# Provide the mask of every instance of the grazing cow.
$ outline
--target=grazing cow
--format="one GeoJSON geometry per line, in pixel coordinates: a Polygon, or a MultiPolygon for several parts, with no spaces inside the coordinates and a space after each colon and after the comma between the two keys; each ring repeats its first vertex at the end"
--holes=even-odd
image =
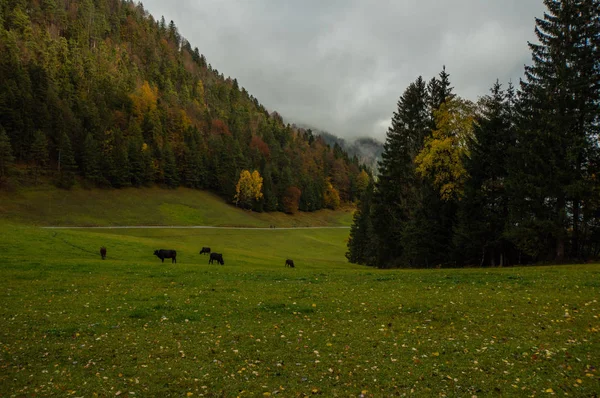
{"type": "Polygon", "coordinates": [[[213,263],[213,261],[218,261],[216,262],[224,266],[224,262],[222,254],[218,253],[210,253],[209,265],[213,263]]]}
{"type": "Polygon", "coordinates": [[[176,251],[174,250],[169,250],[162,249],[158,250],[155,250],[154,253],[157,257],[161,259],[164,264],[164,258],[170,258],[172,259],[172,263],[176,263],[176,251]]]}
{"type": "Polygon", "coordinates": [[[294,268],[295,267],[294,264],[293,260],[289,259],[286,259],[285,264],[286,267],[294,268]]]}
{"type": "Polygon", "coordinates": [[[102,246],[100,249],[100,253],[103,260],[106,258],[106,254],[107,252],[106,248],[102,246]]]}
{"type": "Polygon", "coordinates": [[[210,254],[211,252],[211,251],[210,247],[202,247],[201,252],[200,250],[199,254],[206,254],[204,253],[210,254]]]}

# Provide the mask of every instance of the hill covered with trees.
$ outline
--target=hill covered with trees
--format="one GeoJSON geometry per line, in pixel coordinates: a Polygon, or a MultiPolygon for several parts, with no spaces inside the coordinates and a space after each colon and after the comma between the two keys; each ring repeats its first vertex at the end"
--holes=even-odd
{"type": "Polygon", "coordinates": [[[537,262],[586,261],[600,255],[600,92],[600,2],[596,0],[543,0],[548,12],[536,21],[535,30],[540,43],[529,43],[533,63],[525,68],[525,77],[517,91],[511,84],[504,88],[498,83],[494,84],[489,94],[475,103],[459,97],[451,87],[450,76],[445,70],[428,82],[420,77],[410,84],[400,98],[389,129],[376,184],[366,192],[355,215],[347,255],[349,261],[379,267],[495,266],[537,262]]]}
{"type": "Polygon", "coordinates": [[[269,112],[234,79],[224,77],[178,31],[174,23],[153,19],[138,2],[117,0],[2,0],[0,4],[0,164],[0,178],[5,184],[8,178],[37,181],[40,176],[50,176],[60,187],[70,188],[78,181],[87,186],[111,187],[146,186],[156,184],[168,187],[183,186],[214,191],[230,201],[239,200],[239,182],[242,171],[258,171],[262,192],[243,204],[259,211],[311,211],[326,207],[335,208],[342,202],[353,201],[368,184],[368,175],[355,156],[351,157],[340,148],[332,148],[321,138],[286,124],[276,112],[269,112]]]}

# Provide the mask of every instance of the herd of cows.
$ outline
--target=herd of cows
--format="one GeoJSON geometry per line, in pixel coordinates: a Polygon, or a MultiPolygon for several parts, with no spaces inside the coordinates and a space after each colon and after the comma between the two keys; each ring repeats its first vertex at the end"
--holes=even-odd
{"type": "MultiPolygon", "coordinates": [[[[222,253],[211,252],[211,247],[203,247],[198,254],[209,254],[209,264],[213,264],[215,261],[219,264],[223,265],[225,264],[222,253]]],[[[176,263],[176,257],[177,253],[176,250],[159,249],[154,251],[154,255],[158,257],[164,263],[164,258],[172,259],[172,263],[176,263]]],[[[293,260],[287,258],[285,262],[285,267],[295,268],[293,260]]],[[[103,245],[100,249],[100,254],[103,260],[106,258],[107,250],[103,245]]]]}

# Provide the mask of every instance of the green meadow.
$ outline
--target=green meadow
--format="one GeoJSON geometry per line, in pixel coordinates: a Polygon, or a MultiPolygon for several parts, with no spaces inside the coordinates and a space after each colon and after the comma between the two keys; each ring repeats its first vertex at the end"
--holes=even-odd
{"type": "Polygon", "coordinates": [[[379,270],[348,264],[344,258],[348,229],[179,229],[46,229],[39,226],[60,225],[207,225],[244,226],[347,225],[351,217],[346,211],[294,216],[257,214],[241,211],[208,194],[184,190],[163,190],[133,191],[133,199],[119,191],[76,191],[34,190],[0,195],[0,270],[2,277],[0,296],[0,396],[115,397],[174,397],[418,396],[597,396],[600,391],[600,268],[597,264],[485,269],[379,270]],[[208,256],[197,254],[203,245],[223,254],[226,265],[208,265],[208,256]],[[177,263],[162,262],[151,253],[157,248],[177,249],[177,263]],[[295,269],[283,267],[286,257],[295,260],[295,269]],[[107,246],[107,260],[100,259],[99,247],[107,246]]]}

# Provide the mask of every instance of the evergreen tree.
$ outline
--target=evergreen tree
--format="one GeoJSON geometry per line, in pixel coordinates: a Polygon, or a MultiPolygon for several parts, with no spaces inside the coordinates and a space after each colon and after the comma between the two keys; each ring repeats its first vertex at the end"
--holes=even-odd
{"type": "Polygon", "coordinates": [[[30,159],[33,164],[34,183],[38,184],[37,183],[39,175],[44,173],[49,162],[49,158],[48,149],[47,139],[44,133],[40,130],[36,130],[34,134],[34,139],[30,151],[30,159]]]}
{"type": "Polygon", "coordinates": [[[118,188],[127,187],[131,185],[132,178],[128,152],[129,146],[120,132],[115,132],[114,141],[115,144],[112,151],[112,157],[114,164],[114,173],[111,182],[112,186],[118,188]]]}
{"type": "Polygon", "coordinates": [[[439,192],[429,181],[423,180],[416,185],[415,194],[408,207],[408,220],[401,232],[403,247],[402,267],[424,268],[438,267],[444,264],[453,264],[452,251],[452,234],[456,210],[456,202],[452,200],[447,201],[441,199],[439,192]]]}
{"type": "Polygon", "coordinates": [[[8,136],[2,126],[0,126],[0,184],[6,179],[12,166],[14,161],[14,157],[12,153],[12,149],[10,141],[8,136]]]}
{"type": "Polygon", "coordinates": [[[505,236],[508,226],[508,197],[505,184],[508,173],[510,155],[516,139],[512,114],[514,98],[514,91],[511,85],[506,93],[497,81],[491,90],[491,95],[484,97],[480,102],[480,112],[475,119],[473,137],[468,141],[469,155],[463,160],[465,169],[469,177],[465,184],[463,197],[460,201],[454,240],[457,248],[456,256],[460,263],[474,265],[505,265],[516,260],[509,257],[513,251],[505,236]]]}
{"type": "Polygon", "coordinates": [[[428,85],[429,101],[429,105],[432,115],[432,122],[433,120],[433,112],[437,110],[440,106],[443,103],[450,99],[454,99],[453,88],[450,84],[451,84],[449,79],[450,75],[446,72],[445,64],[442,70],[439,75],[439,78],[433,77],[430,81],[428,85]]]}
{"type": "Polygon", "coordinates": [[[180,182],[176,163],[175,156],[171,148],[170,144],[166,143],[163,149],[163,168],[164,182],[167,187],[172,188],[177,188],[180,182]]]}
{"type": "Polygon", "coordinates": [[[74,154],[69,137],[63,131],[58,146],[58,179],[57,184],[60,188],[69,189],[75,184],[75,178],[77,167],[75,160],[74,154]]]}
{"type": "MultiPolygon", "coordinates": [[[[439,190],[434,186],[434,182],[438,176],[434,174],[426,178],[417,178],[407,205],[407,215],[408,221],[402,230],[401,239],[404,246],[403,265],[411,267],[435,267],[449,263],[453,264],[453,258],[449,255],[453,252],[452,233],[455,220],[457,204],[455,199],[442,198],[439,190]]],[[[440,107],[455,98],[448,74],[444,66],[438,78],[433,78],[428,85],[428,96],[429,130],[426,139],[430,138],[433,131],[439,131],[442,126],[438,125],[435,115],[440,113],[440,107]]],[[[423,150],[423,145],[419,150],[423,150]]]]}
{"type": "Polygon", "coordinates": [[[96,141],[91,133],[87,133],[84,143],[82,161],[82,172],[84,177],[89,181],[95,183],[99,183],[102,177],[100,169],[100,150],[96,141]]]}
{"type": "Polygon", "coordinates": [[[144,169],[144,173],[142,178],[142,182],[144,186],[149,186],[155,182],[155,178],[157,166],[156,166],[150,149],[145,142],[142,146],[142,160],[144,169]]]}
{"type": "Polygon", "coordinates": [[[184,167],[183,178],[185,185],[191,188],[202,188],[203,184],[203,164],[200,153],[197,148],[189,148],[185,147],[184,154],[185,162],[184,167]]]}
{"type": "Polygon", "coordinates": [[[345,255],[349,262],[358,264],[371,265],[376,265],[375,247],[373,243],[375,238],[372,222],[371,211],[373,192],[373,185],[369,184],[361,197],[353,216],[353,220],[347,245],[348,251],[345,255]]]}
{"type": "Polygon", "coordinates": [[[263,209],[268,212],[272,211],[276,211],[278,207],[277,197],[272,179],[271,168],[267,164],[263,171],[263,197],[262,201],[263,205],[263,209]]]}
{"type": "Polygon", "coordinates": [[[429,114],[427,105],[428,97],[425,83],[420,76],[415,82],[410,84],[398,102],[398,109],[393,116],[391,126],[388,131],[381,162],[379,164],[379,175],[375,193],[373,199],[373,226],[375,231],[379,266],[391,266],[394,262],[397,266],[403,251],[401,235],[403,228],[408,220],[410,204],[415,200],[415,196],[418,190],[418,180],[415,174],[414,159],[421,149],[425,138],[430,134],[429,123],[429,114]]]}
{"type": "Polygon", "coordinates": [[[596,169],[593,160],[597,152],[597,138],[600,126],[600,77],[598,39],[600,35],[600,5],[599,1],[579,0],[560,1],[544,0],[547,10],[543,19],[536,19],[536,33],[540,44],[528,43],[532,52],[533,64],[525,67],[525,80],[521,82],[521,101],[519,134],[511,177],[512,212],[514,227],[512,233],[515,243],[527,253],[539,259],[564,260],[569,248],[573,258],[579,258],[581,251],[582,210],[592,214],[596,209],[582,209],[592,196],[596,169]]]}
{"type": "Polygon", "coordinates": [[[128,144],[127,155],[129,165],[130,177],[130,184],[137,188],[145,184],[146,169],[145,171],[146,166],[144,162],[143,147],[141,136],[138,138],[130,139],[128,144]]]}

